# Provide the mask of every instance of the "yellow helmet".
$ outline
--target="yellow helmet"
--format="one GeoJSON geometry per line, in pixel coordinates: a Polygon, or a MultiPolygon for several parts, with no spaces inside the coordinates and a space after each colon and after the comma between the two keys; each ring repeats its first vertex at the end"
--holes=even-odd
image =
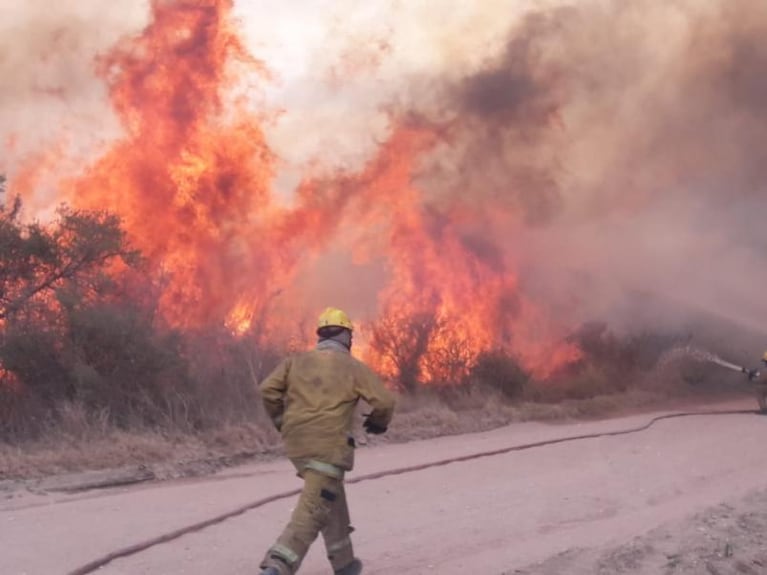
{"type": "Polygon", "coordinates": [[[353,332],[353,325],[350,319],[346,313],[338,308],[328,307],[323,311],[318,320],[318,329],[325,327],[335,326],[345,328],[353,332]]]}
{"type": "Polygon", "coordinates": [[[767,362],[767,351],[765,351],[762,357],[762,361],[767,362]]]}

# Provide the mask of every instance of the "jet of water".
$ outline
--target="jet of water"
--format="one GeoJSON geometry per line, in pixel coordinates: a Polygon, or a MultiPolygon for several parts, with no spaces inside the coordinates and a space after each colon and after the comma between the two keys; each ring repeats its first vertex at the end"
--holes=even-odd
{"type": "Polygon", "coordinates": [[[705,350],[688,345],[673,348],[664,355],[658,363],[662,366],[684,357],[691,358],[698,361],[714,363],[718,365],[737,372],[747,374],[750,378],[759,377],[759,372],[727,361],[715,354],[705,350]]]}

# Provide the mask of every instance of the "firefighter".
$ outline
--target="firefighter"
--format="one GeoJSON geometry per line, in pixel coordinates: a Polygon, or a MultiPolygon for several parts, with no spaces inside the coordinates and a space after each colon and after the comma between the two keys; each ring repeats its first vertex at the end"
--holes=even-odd
{"type": "Polygon", "coordinates": [[[328,558],[336,575],[358,575],[362,570],[362,562],[354,556],[350,535],[352,530],[344,487],[344,473],[353,469],[354,441],[351,433],[354,410],[361,397],[373,408],[364,421],[366,432],[377,434],[385,432],[393,414],[394,398],[371,369],[351,356],[353,325],[346,313],[336,308],[327,308],[319,317],[317,330],[318,342],[315,349],[284,359],[259,386],[266,411],[281,434],[287,454],[304,483],[301,495],[288,524],[273,546],[268,550],[261,564],[261,575],[294,575],[314,540],[322,533],[328,558]]]}
{"type": "Polygon", "coordinates": [[[767,414],[767,352],[766,350],[762,357],[763,370],[760,372],[754,371],[749,373],[749,378],[753,380],[760,413],[767,414]]]}

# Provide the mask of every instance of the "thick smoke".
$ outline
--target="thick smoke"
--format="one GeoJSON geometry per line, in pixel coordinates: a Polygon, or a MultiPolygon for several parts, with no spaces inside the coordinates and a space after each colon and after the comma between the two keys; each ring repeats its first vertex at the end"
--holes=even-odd
{"type": "Polygon", "coordinates": [[[526,14],[513,28],[504,49],[481,69],[437,88],[444,95],[440,109],[425,108],[424,113],[451,123],[454,137],[434,164],[434,186],[457,202],[462,196],[493,211],[503,206],[516,211],[525,224],[522,233],[502,221],[494,238],[521,261],[523,289],[575,321],[599,317],[632,327],[670,326],[699,313],[711,313],[767,332],[767,306],[763,286],[767,283],[765,214],[767,210],[767,59],[767,5],[758,1],[679,2],[669,3],[635,0],[627,2],[585,2],[526,14]]]}
{"type": "MultiPolygon", "coordinates": [[[[0,156],[0,171],[23,179],[44,164],[47,170],[58,174],[67,167],[66,156],[76,156],[82,166],[83,158],[91,157],[97,144],[116,135],[119,128],[106,97],[106,87],[96,74],[96,60],[124,34],[136,32],[146,23],[147,9],[144,0],[134,0],[117,3],[105,3],[98,0],[82,0],[60,4],[37,0],[9,0],[0,7],[0,136],[3,152],[0,156]]],[[[47,190],[37,189],[41,195],[50,195],[53,183],[41,181],[38,186],[47,190]]],[[[50,200],[41,200],[38,206],[42,209],[50,200]]]]}
{"type": "MultiPolygon", "coordinates": [[[[444,135],[443,144],[425,160],[419,180],[427,210],[451,214],[463,204],[481,216],[463,224],[466,246],[483,246],[475,253],[520,266],[521,289],[571,324],[598,318],[627,329],[679,328],[699,316],[717,317],[767,332],[767,303],[762,286],[766,284],[767,142],[767,5],[759,0],[585,1],[512,11],[507,3],[492,3],[466,19],[485,25],[463,29],[444,2],[431,7],[449,15],[433,22],[413,8],[400,5],[380,16],[381,24],[368,23],[370,39],[389,31],[387,53],[324,95],[342,94],[344,112],[355,118],[348,131],[331,131],[334,150],[370,146],[370,135],[387,130],[379,116],[416,116],[444,135]],[[407,33],[418,22],[421,37],[407,33]]],[[[358,31],[342,54],[357,48],[363,56],[366,45],[358,31]]]]}

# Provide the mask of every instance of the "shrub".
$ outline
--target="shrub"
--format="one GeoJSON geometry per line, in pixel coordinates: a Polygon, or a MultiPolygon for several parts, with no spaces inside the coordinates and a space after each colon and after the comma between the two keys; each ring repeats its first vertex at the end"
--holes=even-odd
{"type": "Polygon", "coordinates": [[[468,380],[471,384],[499,390],[505,397],[512,398],[521,395],[530,379],[529,375],[519,364],[515,359],[505,352],[500,350],[495,350],[480,354],[468,375],[468,380]]]}

